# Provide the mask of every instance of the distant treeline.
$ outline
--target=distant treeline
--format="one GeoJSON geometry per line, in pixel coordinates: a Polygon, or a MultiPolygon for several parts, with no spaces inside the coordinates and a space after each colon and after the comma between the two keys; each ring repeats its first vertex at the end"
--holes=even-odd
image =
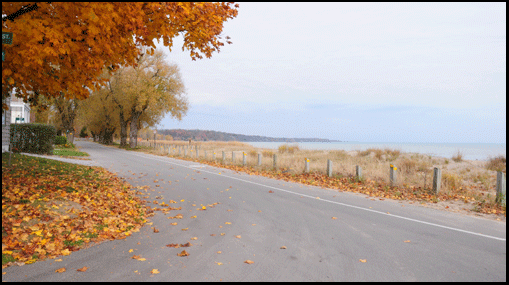
{"type": "Polygon", "coordinates": [[[167,135],[171,135],[174,140],[187,140],[191,139],[194,141],[228,141],[251,142],[335,142],[335,140],[324,139],[316,138],[274,138],[262,136],[237,134],[214,131],[202,130],[192,130],[174,129],[169,130],[158,130],[159,134],[167,135]]]}

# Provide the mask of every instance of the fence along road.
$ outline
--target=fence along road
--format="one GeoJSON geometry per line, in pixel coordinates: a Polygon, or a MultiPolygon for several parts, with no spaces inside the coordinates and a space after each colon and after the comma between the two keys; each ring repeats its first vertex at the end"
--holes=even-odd
{"type": "Polygon", "coordinates": [[[171,199],[179,202],[171,207],[182,207],[182,211],[173,211],[167,216],[159,212],[151,218],[152,224],[124,240],[108,242],[62,257],[63,263],[46,261],[24,266],[4,269],[3,280],[8,281],[170,281],[423,281],[506,281],[506,230],[505,223],[389,201],[373,201],[357,194],[340,192],[260,177],[208,166],[197,167],[198,163],[111,148],[90,142],[77,142],[93,161],[127,179],[134,186],[148,185],[156,191],[150,191],[150,203],[159,195],[166,204],[171,199]],[[176,255],[183,250],[164,246],[170,243],[185,243],[189,241],[194,245],[184,249],[191,254],[185,258],[176,255]],[[181,212],[185,217],[179,221],[166,218],[181,212]],[[202,204],[206,206],[217,202],[221,203],[202,211],[197,210],[202,204]],[[145,263],[129,258],[134,254],[146,258],[145,263]],[[86,274],[69,269],[89,266],[86,274]],[[68,272],[60,274],[53,271],[65,266],[68,272]],[[158,269],[160,274],[150,275],[151,269],[158,269]],[[157,228],[160,232],[155,234],[151,227],[157,228]],[[252,260],[254,264],[245,264],[245,260],[252,260]],[[169,224],[175,221],[179,222],[176,227],[169,224]]]}

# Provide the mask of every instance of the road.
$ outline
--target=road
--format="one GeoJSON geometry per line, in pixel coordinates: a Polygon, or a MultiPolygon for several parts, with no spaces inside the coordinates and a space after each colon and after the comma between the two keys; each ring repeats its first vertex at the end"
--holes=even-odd
{"type": "Polygon", "coordinates": [[[172,211],[167,215],[158,211],[151,219],[152,225],[143,227],[139,232],[123,240],[110,241],[60,257],[64,261],[45,260],[29,265],[9,267],[3,270],[2,281],[294,281],[506,281],[506,222],[495,221],[396,202],[367,199],[362,195],[291,183],[180,160],[103,146],[92,142],[80,141],[75,143],[89,154],[92,161],[125,179],[134,186],[150,185],[151,201],[160,195],[167,204],[171,199],[179,202],[174,207],[182,206],[182,211],[172,211]],[[169,248],[166,244],[190,242],[194,245],[185,249],[190,256],[178,257],[183,248],[169,248]],[[219,202],[216,206],[199,211],[201,204],[206,205],[219,202]],[[184,214],[183,220],[167,219],[178,213],[184,214]],[[144,257],[145,261],[130,259],[135,254],[144,257]],[[55,269],[66,267],[65,273],[56,273],[55,269]],[[84,266],[90,268],[85,272],[75,271],[84,266]],[[151,269],[157,269],[160,274],[151,274],[151,269]],[[177,220],[178,226],[169,225],[177,220]],[[243,263],[250,259],[254,264],[243,263]],[[160,230],[155,234],[152,227],[160,230]]]}

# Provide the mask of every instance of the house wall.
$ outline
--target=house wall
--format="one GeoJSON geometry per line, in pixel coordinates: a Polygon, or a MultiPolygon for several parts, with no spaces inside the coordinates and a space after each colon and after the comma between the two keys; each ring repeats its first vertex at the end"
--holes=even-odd
{"type": "MultiPolygon", "coordinates": [[[[10,135],[11,109],[7,110],[2,110],[2,153],[8,151],[9,149],[10,135]]],[[[6,97],[6,103],[9,107],[10,105],[10,97],[6,97]]]]}

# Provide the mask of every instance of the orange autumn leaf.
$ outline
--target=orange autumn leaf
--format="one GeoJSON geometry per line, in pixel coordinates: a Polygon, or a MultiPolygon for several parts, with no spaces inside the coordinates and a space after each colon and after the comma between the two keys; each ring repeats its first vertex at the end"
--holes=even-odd
{"type": "Polygon", "coordinates": [[[366,263],[366,259],[359,259],[360,262],[365,263],[366,263]]]}
{"type": "Polygon", "coordinates": [[[189,256],[189,252],[188,254],[184,249],[182,252],[177,254],[179,257],[188,256],[189,256]]]}
{"type": "Polygon", "coordinates": [[[153,274],[159,274],[160,272],[159,273],[158,269],[152,269],[150,273],[153,274]]]}
{"type": "Polygon", "coordinates": [[[60,273],[62,273],[66,271],[66,269],[65,268],[62,268],[55,270],[55,272],[60,273]]]}
{"type": "Polygon", "coordinates": [[[83,272],[87,271],[88,267],[83,267],[78,269],[76,269],[78,270],[76,271],[83,272]]]}
{"type": "Polygon", "coordinates": [[[255,263],[253,262],[255,261],[247,260],[245,261],[244,262],[244,263],[251,264],[255,263]]]}

